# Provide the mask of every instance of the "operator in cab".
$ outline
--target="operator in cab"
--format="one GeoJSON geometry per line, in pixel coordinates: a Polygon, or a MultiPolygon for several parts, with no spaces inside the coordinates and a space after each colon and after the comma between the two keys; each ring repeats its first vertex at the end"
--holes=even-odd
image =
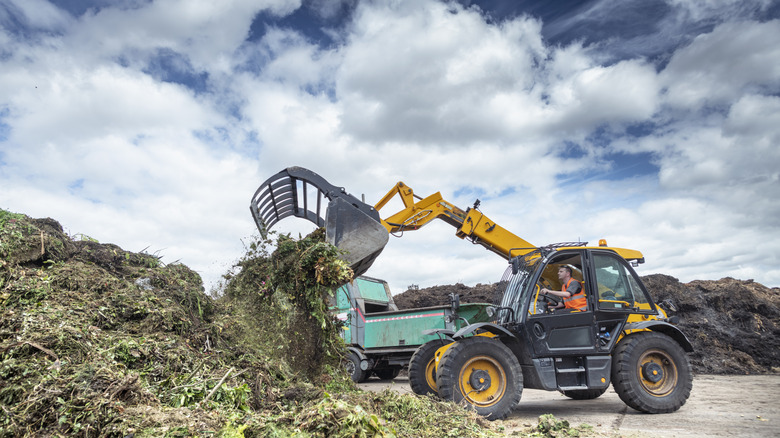
{"type": "Polygon", "coordinates": [[[563,308],[582,311],[587,310],[587,302],[584,289],[581,282],[572,277],[572,269],[568,266],[561,266],[558,270],[558,278],[562,285],[562,289],[558,291],[545,288],[541,289],[542,293],[559,297],[563,300],[555,309],[563,308]]]}

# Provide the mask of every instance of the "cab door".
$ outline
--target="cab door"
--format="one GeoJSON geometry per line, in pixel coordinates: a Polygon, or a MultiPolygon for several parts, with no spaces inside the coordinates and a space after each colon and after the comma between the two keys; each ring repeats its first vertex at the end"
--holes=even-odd
{"type": "Polygon", "coordinates": [[[656,314],[655,306],[636,273],[631,267],[628,262],[614,252],[606,250],[590,250],[588,255],[592,269],[592,288],[596,291],[595,295],[598,349],[604,352],[610,352],[629,317],[633,314],[641,316],[643,314],[652,315],[656,314]]]}
{"type": "Polygon", "coordinates": [[[531,354],[534,357],[581,356],[598,353],[594,320],[594,302],[592,298],[593,293],[590,289],[592,275],[587,268],[586,254],[584,250],[559,250],[547,259],[536,271],[535,284],[529,284],[533,289],[529,295],[530,302],[527,306],[528,312],[524,325],[526,341],[533,347],[531,354]],[[557,273],[561,266],[568,266],[573,270],[572,276],[583,284],[588,304],[586,311],[573,311],[569,309],[560,309],[550,310],[541,299],[540,289],[545,287],[549,289],[561,290],[562,286],[557,273]]]}

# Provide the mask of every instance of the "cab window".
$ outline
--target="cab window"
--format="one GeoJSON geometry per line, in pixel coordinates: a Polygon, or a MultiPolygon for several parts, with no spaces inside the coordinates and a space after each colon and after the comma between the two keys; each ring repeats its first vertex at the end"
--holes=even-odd
{"type": "MultiPolygon", "coordinates": [[[[541,289],[546,288],[558,291],[562,290],[563,285],[558,276],[558,270],[562,267],[568,267],[572,272],[571,276],[582,285],[586,297],[589,293],[585,287],[586,282],[584,278],[582,267],[582,259],[579,252],[568,252],[557,256],[548,262],[541,272],[533,291],[531,295],[531,302],[528,311],[532,316],[548,314],[553,313],[556,305],[563,302],[563,297],[556,301],[550,300],[540,293],[541,289]]],[[[554,312],[561,313],[572,309],[558,309],[554,312]]],[[[586,307],[584,311],[590,310],[586,307]]]]}
{"type": "Polygon", "coordinates": [[[594,254],[594,261],[595,273],[598,289],[598,301],[600,309],[622,309],[641,308],[646,307],[649,311],[649,302],[639,283],[624,261],[611,254],[594,254]]]}

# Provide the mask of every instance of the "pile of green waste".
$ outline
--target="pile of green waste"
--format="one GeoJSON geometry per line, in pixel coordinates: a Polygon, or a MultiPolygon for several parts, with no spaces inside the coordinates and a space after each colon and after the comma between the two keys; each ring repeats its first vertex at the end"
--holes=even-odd
{"type": "Polygon", "coordinates": [[[324,242],[321,232],[296,240],[284,235],[276,238],[273,253],[269,241],[254,242],[226,278],[223,295],[215,299],[205,293],[199,275],[182,264],[163,264],[156,255],[128,252],[113,244],[102,244],[85,236],[68,237],[54,219],[37,219],[0,210],[0,437],[43,436],[122,437],[257,436],[341,437],[364,436],[499,436],[498,427],[457,406],[428,397],[359,391],[339,366],[344,350],[336,321],[328,314],[327,303],[333,287],[350,280],[352,273],[338,257],[337,249],[324,242]]]}

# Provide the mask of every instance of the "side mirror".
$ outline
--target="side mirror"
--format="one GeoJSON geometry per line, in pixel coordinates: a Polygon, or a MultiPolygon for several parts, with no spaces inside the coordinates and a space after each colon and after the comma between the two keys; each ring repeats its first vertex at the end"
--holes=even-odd
{"type": "Polygon", "coordinates": [[[517,257],[513,257],[510,262],[512,267],[512,274],[515,275],[519,272],[519,258],[517,257]]]}

